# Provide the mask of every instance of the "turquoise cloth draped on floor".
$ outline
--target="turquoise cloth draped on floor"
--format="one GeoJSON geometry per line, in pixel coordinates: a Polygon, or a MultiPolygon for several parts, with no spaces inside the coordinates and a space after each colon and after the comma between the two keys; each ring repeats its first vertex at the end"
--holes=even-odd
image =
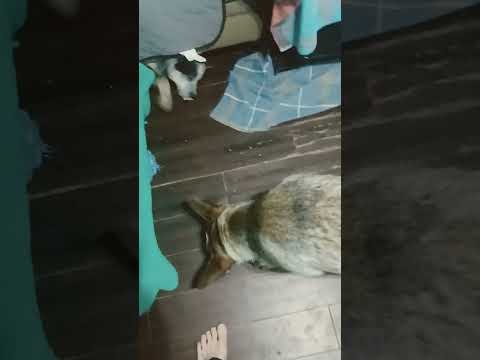
{"type": "MultiPolygon", "coordinates": [[[[220,0],[177,0],[173,2],[153,0],[139,0],[139,61],[145,60],[153,56],[165,56],[174,55],[194,48],[198,50],[215,40],[220,34],[224,26],[225,14],[224,2],[220,0]]],[[[140,315],[149,310],[155,299],[158,290],[174,290],[178,284],[178,275],[172,266],[162,254],[157,244],[154,231],[151,194],[152,161],[147,149],[144,121],[150,112],[149,89],[154,80],[153,72],[140,63],[139,68],[139,162],[140,166],[139,183],[139,226],[139,311],[140,315]]]]}
{"type": "Polygon", "coordinates": [[[173,267],[163,255],[158,246],[154,229],[154,222],[152,210],[151,185],[151,181],[153,174],[152,167],[147,147],[145,127],[145,121],[150,111],[150,106],[149,89],[155,78],[154,73],[143,64],[139,64],[139,314],[141,315],[148,311],[152,305],[159,290],[174,290],[178,285],[178,276],[176,271],[173,267]]]}
{"type": "MultiPolygon", "coordinates": [[[[0,214],[0,282],[2,295],[0,299],[1,318],[0,323],[0,359],[19,360],[31,359],[40,360],[55,360],[56,358],[46,338],[37,302],[31,252],[29,213],[29,201],[26,187],[32,171],[32,149],[26,140],[25,127],[25,114],[19,107],[13,49],[15,33],[24,23],[26,12],[26,1],[14,0],[0,0],[0,143],[2,147],[0,153],[0,161],[2,165],[0,214]]],[[[148,89],[154,78],[152,72],[140,66],[140,125],[139,129],[140,143],[139,159],[141,168],[139,185],[140,201],[140,313],[147,311],[153,302],[159,289],[171,290],[177,286],[178,278],[175,271],[158,249],[155,237],[151,204],[150,183],[151,164],[146,153],[146,141],[143,121],[149,112],[148,89]]]]}

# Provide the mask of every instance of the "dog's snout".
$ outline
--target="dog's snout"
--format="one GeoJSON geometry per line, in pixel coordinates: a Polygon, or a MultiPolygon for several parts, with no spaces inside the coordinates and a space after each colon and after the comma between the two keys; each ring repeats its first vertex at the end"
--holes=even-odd
{"type": "Polygon", "coordinates": [[[190,94],[182,99],[186,100],[184,101],[192,101],[196,99],[196,94],[192,94],[194,93],[190,94]]]}

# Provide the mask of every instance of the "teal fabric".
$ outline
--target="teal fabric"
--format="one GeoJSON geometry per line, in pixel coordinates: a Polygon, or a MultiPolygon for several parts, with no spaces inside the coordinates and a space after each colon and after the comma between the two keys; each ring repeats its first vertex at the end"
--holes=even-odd
{"type": "Polygon", "coordinates": [[[36,297],[31,254],[29,214],[29,205],[26,186],[31,172],[31,153],[25,140],[25,115],[19,108],[15,69],[13,57],[13,41],[15,33],[24,23],[26,12],[26,1],[18,0],[0,0],[0,143],[2,147],[0,154],[0,162],[2,166],[0,181],[1,196],[0,207],[0,279],[1,288],[0,305],[0,359],[19,360],[31,359],[42,360],[53,360],[55,357],[47,341],[43,328],[36,297]]]}
{"type": "Polygon", "coordinates": [[[300,10],[296,24],[296,29],[294,43],[300,54],[306,56],[312,53],[315,49],[317,45],[317,32],[326,25],[341,21],[341,1],[337,0],[303,0],[300,6],[300,10]]]}
{"type": "Polygon", "coordinates": [[[152,209],[151,187],[152,167],[148,152],[145,128],[145,121],[150,111],[150,106],[149,89],[155,78],[154,73],[143,64],[139,64],[139,314],[141,315],[148,311],[153,303],[159,290],[174,290],[178,285],[178,276],[176,271],[161,252],[158,246],[155,234],[152,209]]]}
{"type": "MultiPolygon", "coordinates": [[[[295,46],[300,55],[307,56],[311,54],[317,47],[317,32],[325,26],[341,21],[341,16],[342,6],[340,0],[302,0],[294,12],[286,16],[282,21],[271,28],[272,34],[281,51],[285,51],[295,46]]],[[[279,1],[278,7],[283,3],[287,6],[292,3],[289,1],[279,1]]]]}

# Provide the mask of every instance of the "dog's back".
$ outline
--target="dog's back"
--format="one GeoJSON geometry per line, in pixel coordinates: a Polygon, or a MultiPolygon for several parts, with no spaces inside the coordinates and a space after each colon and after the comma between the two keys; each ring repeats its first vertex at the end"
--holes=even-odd
{"type": "Polygon", "coordinates": [[[341,273],[341,238],[340,234],[341,210],[341,177],[330,175],[300,174],[288,177],[279,185],[256,200],[250,210],[249,218],[254,219],[256,231],[253,231],[261,249],[259,256],[263,256],[265,261],[289,271],[309,276],[321,275],[325,272],[341,273]]]}

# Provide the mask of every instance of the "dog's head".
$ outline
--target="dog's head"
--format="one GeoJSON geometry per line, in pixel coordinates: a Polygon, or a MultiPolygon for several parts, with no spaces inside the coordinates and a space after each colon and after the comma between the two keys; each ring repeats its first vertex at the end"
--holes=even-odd
{"type": "Polygon", "coordinates": [[[195,199],[187,202],[188,207],[200,218],[204,226],[205,244],[205,248],[207,253],[207,257],[205,262],[197,276],[194,286],[199,289],[203,289],[227,273],[233,265],[234,261],[226,252],[220,232],[217,221],[219,217],[226,208],[221,205],[214,205],[195,199]]]}
{"type": "Polygon", "coordinates": [[[177,88],[179,96],[186,100],[192,100],[197,96],[198,82],[204,75],[206,68],[206,64],[195,61],[188,61],[184,56],[180,55],[178,56],[167,60],[167,75],[170,80],[174,82],[177,88]]]}

